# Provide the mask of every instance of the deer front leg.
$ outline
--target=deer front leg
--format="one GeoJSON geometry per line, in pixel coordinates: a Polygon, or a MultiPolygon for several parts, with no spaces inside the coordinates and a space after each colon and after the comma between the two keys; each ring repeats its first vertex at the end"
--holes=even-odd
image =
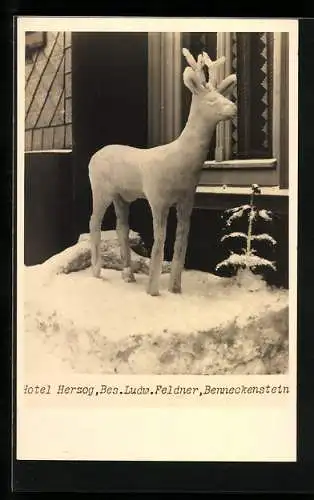
{"type": "Polygon", "coordinates": [[[167,224],[167,220],[169,208],[160,209],[156,209],[152,208],[154,238],[154,242],[151,255],[150,268],[149,279],[148,284],[147,293],[153,296],[159,295],[159,280],[161,272],[164,255],[164,247],[166,235],[167,224]]]}
{"type": "Polygon", "coordinates": [[[174,252],[172,262],[169,289],[172,293],[181,293],[181,275],[184,267],[190,226],[190,219],[193,206],[193,197],[188,197],[186,200],[182,201],[177,204],[177,223],[176,236],[174,248],[174,252]]]}
{"type": "Polygon", "coordinates": [[[125,202],[120,196],[114,199],[114,204],[117,220],[116,229],[120,247],[121,257],[123,269],[122,270],[122,277],[124,281],[129,282],[135,282],[135,278],[131,268],[131,254],[129,240],[129,203],[125,202]]]}
{"type": "Polygon", "coordinates": [[[90,232],[91,254],[91,263],[93,275],[98,278],[100,277],[101,267],[101,255],[100,251],[101,233],[101,227],[104,214],[107,209],[112,202],[112,198],[103,194],[98,190],[95,189],[93,192],[93,207],[92,214],[90,218],[89,226],[90,232]]]}

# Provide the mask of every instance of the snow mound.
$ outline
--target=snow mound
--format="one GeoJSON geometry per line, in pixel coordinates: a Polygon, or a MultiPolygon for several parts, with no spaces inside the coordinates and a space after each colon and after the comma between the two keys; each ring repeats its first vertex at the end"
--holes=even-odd
{"type": "Polygon", "coordinates": [[[146,293],[147,273],[137,272],[135,284],[122,281],[121,272],[115,269],[102,269],[101,279],[95,279],[85,261],[84,269],[66,273],[62,272],[50,274],[47,281],[47,264],[25,268],[24,283],[24,329],[25,341],[24,359],[26,371],[44,373],[56,371],[66,373],[195,374],[261,374],[286,373],[288,368],[288,290],[272,289],[256,279],[255,286],[241,286],[233,278],[222,278],[200,271],[184,271],[182,277],[182,294],[173,294],[167,291],[169,274],[165,272],[161,276],[160,297],[151,297],[146,293]]]}

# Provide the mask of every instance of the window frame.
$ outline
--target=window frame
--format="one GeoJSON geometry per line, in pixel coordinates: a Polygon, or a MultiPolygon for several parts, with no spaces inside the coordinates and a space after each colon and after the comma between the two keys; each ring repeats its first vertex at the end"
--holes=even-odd
{"type": "MultiPolygon", "coordinates": [[[[218,124],[216,132],[216,148],[214,161],[205,161],[200,178],[199,186],[217,186],[226,185],[242,187],[255,183],[265,186],[287,190],[289,182],[289,158],[288,145],[289,123],[288,119],[289,83],[289,32],[275,32],[274,36],[273,51],[273,111],[272,144],[273,153],[272,158],[265,159],[233,160],[221,160],[226,154],[230,156],[231,140],[231,120],[218,124]],[[224,148],[225,154],[221,153],[224,148]]],[[[153,146],[174,140],[182,131],[181,115],[182,97],[182,50],[184,39],[184,33],[168,32],[154,33],[148,33],[148,91],[149,95],[148,118],[148,145],[153,146]]],[[[226,59],[226,64],[221,70],[221,78],[232,72],[231,37],[231,32],[217,32],[217,57],[224,55],[226,59]]]]}

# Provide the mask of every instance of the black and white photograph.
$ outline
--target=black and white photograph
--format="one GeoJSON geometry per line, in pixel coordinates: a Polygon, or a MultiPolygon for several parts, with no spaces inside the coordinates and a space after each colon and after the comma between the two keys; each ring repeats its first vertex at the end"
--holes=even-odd
{"type": "MultiPolygon", "coordinates": [[[[109,20],[60,19],[20,18],[18,89],[18,174],[19,262],[17,363],[22,395],[38,402],[37,394],[98,394],[88,380],[94,376],[104,380],[100,393],[177,395],[181,398],[218,392],[227,380],[222,396],[228,395],[231,382],[236,394],[249,398],[244,385],[254,389],[256,400],[260,394],[292,397],[296,372],[296,351],[297,119],[297,25],[292,21],[217,20],[185,21],[143,19],[137,23],[109,20]],[[147,376],[154,376],[154,388],[145,382],[147,376]],[[66,382],[79,376],[80,384],[66,382]],[[123,375],[123,391],[119,381],[123,375]]],[[[293,412],[291,400],[283,404],[293,412]]]]}

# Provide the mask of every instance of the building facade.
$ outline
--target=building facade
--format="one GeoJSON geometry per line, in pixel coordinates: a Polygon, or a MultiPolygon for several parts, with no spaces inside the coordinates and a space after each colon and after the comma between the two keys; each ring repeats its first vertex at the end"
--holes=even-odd
{"type": "MultiPolygon", "coordinates": [[[[287,279],[288,255],[287,225],[288,219],[289,157],[288,151],[289,119],[289,33],[247,33],[213,32],[209,33],[81,32],[28,32],[26,36],[25,109],[26,205],[26,263],[37,263],[55,252],[76,241],[80,233],[87,232],[91,206],[91,196],[87,171],[89,158],[97,149],[107,144],[118,143],[141,147],[149,147],[171,141],[179,135],[187,119],[191,95],[182,83],[182,72],[186,63],[182,55],[182,47],[186,47],[195,55],[204,50],[214,59],[222,55],[226,56],[226,64],[221,70],[221,78],[232,72],[237,72],[238,83],[232,98],[238,105],[238,113],[234,120],[219,124],[203,168],[195,199],[187,261],[188,266],[211,270],[217,258],[221,211],[246,199],[249,185],[258,183],[262,188],[261,203],[278,214],[277,234],[281,243],[278,257],[282,268],[282,283],[287,279]],[[38,228],[38,205],[42,212],[42,243],[45,249],[40,251],[40,237],[34,228],[38,228]],[[53,219],[54,233],[47,221],[53,219]],[[208,243],[203,239],[207,231],[208,243]],[[49,240],[56,242],[47,246],[49,240]]],[[[140,200],[131,209],[131,228],[140,232],[149,249],[152,242],[151,217],[146,203],[140,200]]],[[[176,217],[170,213],[166,255],[170,257],[176,217]]],[[[104,227],[113,228],[116,221],[111,208],[104,218],[104,227]]]]}

